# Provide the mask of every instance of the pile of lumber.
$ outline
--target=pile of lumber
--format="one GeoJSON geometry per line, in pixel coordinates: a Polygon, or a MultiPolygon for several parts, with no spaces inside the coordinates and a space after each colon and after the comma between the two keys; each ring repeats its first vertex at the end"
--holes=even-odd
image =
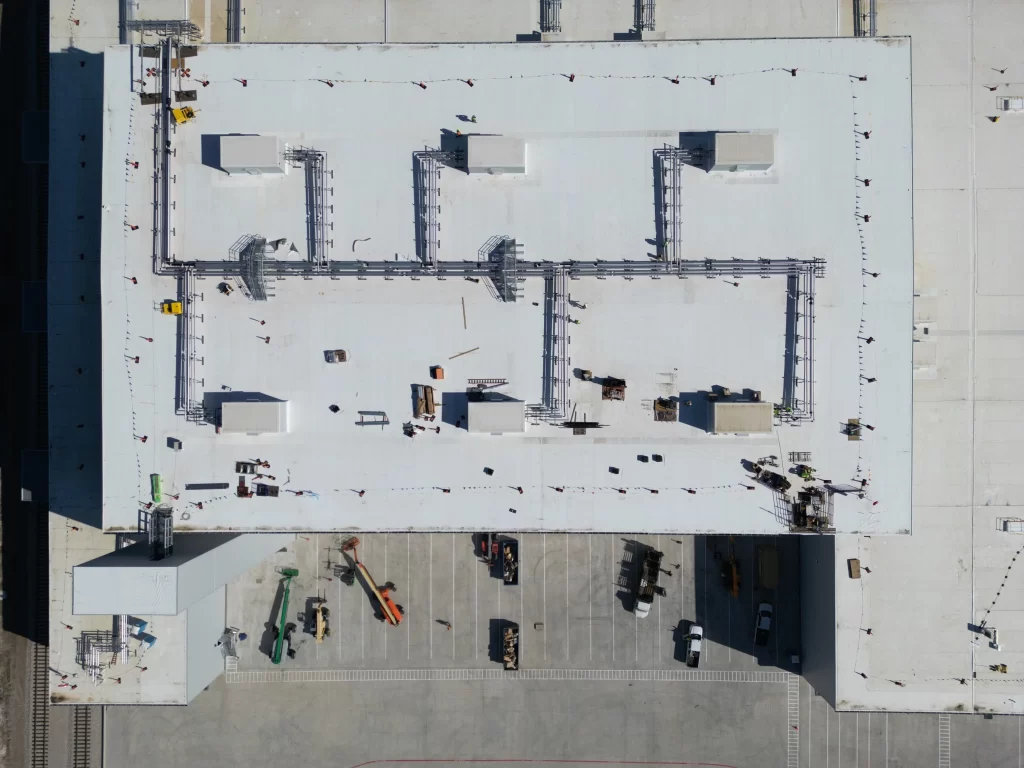
{"type": "Polygon", "coordinates": [[[503,643],[503,657],[505,669],[510,670],[516,670],[518,667],[518,626],[512,625],[504,628],[503,643]]]}

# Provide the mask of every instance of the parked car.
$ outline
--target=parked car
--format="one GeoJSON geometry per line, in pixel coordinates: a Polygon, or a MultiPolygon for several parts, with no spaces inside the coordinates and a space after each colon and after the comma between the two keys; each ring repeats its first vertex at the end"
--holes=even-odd
{"type": "Polygon", "coordinates": [[[698,667],[702,644],[703,634],[703,629],[700,625],[692,624],[687,638],[686,657],[686,666],[694,668],[698,667]]]}
{"type": "Polygon", "coordinates": [[[754,641],[756,645],[763,646],[767,645],[770,631],[773,614],[773,609],[771,603],[763,602],[759,606],[756,618],[754,641]]]}

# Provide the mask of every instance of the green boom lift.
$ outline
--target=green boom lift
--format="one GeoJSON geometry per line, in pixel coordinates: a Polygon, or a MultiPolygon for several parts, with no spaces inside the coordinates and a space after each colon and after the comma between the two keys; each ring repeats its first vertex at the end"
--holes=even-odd
{"type": "Polygon", "coordinates": [[[291,581],[299,575],[299,570],[292,568],[282,568],[280,572],[284,579],[284,587],[279,625],[276,632],[276,637],[272,660],[274,664],[280,664],[282,660],[282,653],[288,629],[287,620],[291,581]]]}

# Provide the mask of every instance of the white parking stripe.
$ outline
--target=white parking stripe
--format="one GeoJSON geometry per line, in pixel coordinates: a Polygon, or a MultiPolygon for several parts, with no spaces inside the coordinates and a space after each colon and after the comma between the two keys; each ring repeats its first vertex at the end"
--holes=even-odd
{"type": "Polygon", "coordinates": [[[519,565],[517,568],[517,573],[519,578],[520,610],[520,631],[519,635],[520,647],[519,653],[520,663],[522,663],[525,644],[525,625],[524,602],[525,583],[523,577],[523,571],[522,564],[524,561],[523,533],[521,531],[517,533],[519,540],[519,565]]]}
{"type": "Polygon", "coordinates": [[[813,766],[811,749],[812,743],[811,734],[812,736],[813,702],[814,704],[813,695],[809,682],[807,686],[808,712],[807,734],[807,764],[809,768],[813,766]]]}
{"type": "Polygon", "coordinates": [[[432,548],[433,534],[429,533],[428,554],[428,607],[429,613],[428,620],[429,650],[430,658],[433,659],[433,646],[432,642],[433,628],[435,619],[433,609],[432,569],[432,548]]]}
{"type": "Polygon", "coordinates": [[[686,618],[684,602],[685,590],[684,586],[683,575],[685,559],[684,553],[683,540],[680,540],[680,567],[679,571],[680,593],[680,619],[686,618]]]}
{"type": "MultiPolygon", "coordinates": [[[[546,558],[546,532],[542,536],[542,624],[546,628],[546,567],[547,563],[546,558]]],[[[543,654],[544,661],[547,661],[546,642],[546,638],[547,634],[545,630],[542,634],[543,654]]]]}
{"type": "MultiPolygon", "coordinates": [[[[367,600],[359,600],[359,658],[367,658],[367,600]]],[[[365,544],[362,553],[366,554],[367,548],[365,544]]],[[[359,584],[358,579],[354,583],[359,584]]]]}
{"type": "MultiPolygon", "coordinates": [[[[319,574],[319,535],[315,534],[314,544],[316,563],[315,573],[319,574]]],[[[315,652],[315,658],[319,660],[319,644],[314,644],[315,652]]],[[[316,584],[317,590],[317,595],[319,596],[319,583],[316,584]]],[[[319,582],[319,575],[315,581],[319,582]]]]}
{"type": "Polygon", "coordinates": [[[799,748],[800,738],[799,731],[800,709],[800,677],[794,674],[789,674],[787,680],[787,768],[799,768],[799,748]]]}
{"type": "Polygon", "coordinates": [[[830,756],[829,728],[830,718],[829,719],[827,704],[826,706],[825,712],[826,730],[826,768],[829,768],[830,756]]]}
{"type": "Polygon", "coordinates": [[[455,563],[456,556],[455,549],[455,534],[451,533],[452,543],[452,602],[451,617],[450,621],[453,628],[451,634],[452,636],[452,644],[453,660],[455,659],[456,651],[455,639],[457,630],[454,627],[456,623],[455,616],[456,568],[455,563]]]}
{"type": "MultiPolygon", "coordinates": [[[[658,659],[661,659],[661,627],[662,629],[661,620],[661,600],[658,600],[657,604],[658,608],[658,650],[658,659]]],[[[656,550],[661,552],[660,541],[660,534],[656,536],[656,550]]]]}
{"type": "MultiPolygon", "coordinates": [[[[411,608],[411,594],[412,590],[411,581],[411,534],[407,533],[407,576],[406,583],[409,594],[405,600],[411,608]]],[[[407,659],[411,659],[411,621],[406,623],[407,629],[407,659]]]]}
{"type": "Polygon", "coordinates": [[[614,537],[610,535],[611,566],[613,570],[613,576],[612,585],[610,589],[610,610],[612,645],[612,661],[615,662],[615,612],[614,607],[615,583],[615,544],[614,537]]]}
{"type": "MultiPolygon", "coordinates": [[[[705,538],[705,545],[703,548],[703,556],[702,577],[703,587],[704,609],[702,614],[704,625],[705,638],[710,636],[710,624],[707,605],[707,543],[705,538]]],[[[705,663],[710,663],[710,658],[711,642],[704,643],[703,654],[705,658],[705,663]]]]}
{"type": "Polygon", "coordinates": [[[938,764],[939,768],[950,768],[951,764],[950,748],[951,734],[951,717],[948,713],[939,714],[939,737],[938,764]]]}
{"type": "Polygon", "coordinates": [[[495,668],[463,668],[459,669],[383,669],[375,670],[353,669],[329,670],[260,670],[225,673],[225,680],[229,684],[331,682],[424,681],[460,681],[483,680],[517,681],[525,680],[599,681],[774,684],[788,683],[789,674],[784,672],[741,672],[684,670],[548,669],[540,668],[511,671],[495,668]]]}
{"type": "Polygon", "coordinates": [[[479,614],[478,601],[479,567],[474,567],[474,621],[475,629],[474,652],[474,658],[477,659],[479,654],[479,614]]]}

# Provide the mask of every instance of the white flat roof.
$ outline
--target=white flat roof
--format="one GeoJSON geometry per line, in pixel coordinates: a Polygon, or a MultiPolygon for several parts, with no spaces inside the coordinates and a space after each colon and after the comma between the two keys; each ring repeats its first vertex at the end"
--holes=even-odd
{"type": "Polygon", "coordinates": [[[411,153],[442,144],[441,132],[465,128],[458,115],[477,115],[475,129],[524,139],[531,155],[526,176],[470,176],[444,168],[439,188],[440,260],[471,260],[495,234],[516,237],[528,261],[646,260],[653,236],[652,152],[678,142],[681,131],[754,130],[775,132],[776,166],[763,177],[726,180],[683,169],[683,259],[825,259],[826,275],[816,281],[815,419],[759,437],[712,436],[681,406],[678,424],[655,423],[649,406],[656,397],[696,395],[717,385],[760,390],[766,403],[781,401],[786,340],[786,278],[573,280],[570,340],[570,365],[628,381],[625,402],[602,401],[599,385],[573,378],[568,391],[578,418],[605,425],[580,437],[549,423],[531,423],[525,435],[468,435],[463,395],[469,379],[507,379],[506,394],[533,404],[542,398],[544,331],[544,280],[527,277],[518,303],[498,303],[483,282],[279,278],[267,303],[219,293],[213,278],[197,283],[197,387],[206,402],[222,402],[227,393],[253,393],[290,401],[290,432],[255,436],[217,433],[174,412],[178,321],[153,310],[160,300],[176,297],[176,280],[152,275],[151,124],[123,72],[139,64],[127,47],[108,48],[105,69],[104,155],[139,159],[138,171],[106,161],[103,184],[103,329],[105,344],[103,389],[104,527],[135,530],[144,492],[138,477],[160,472],[166,495],[179,494],[177,528],[198,530],[467,529],[508,526],[511,501],[519,529],[769,533],[784,530],[767,488],[751,485],[742,461],[807,451],[819,475],[839,484],[870,477],[869,494],[837,496],[835,524],[840,531],[903,532],[910,530],[912,277],[909,40],[828,39],[536,45],[289,45],[200,47],[191,69],[211,84],[199,89],[198,118],[173,133],[171,251],[180,261],[227,259],[230,247],[245,233],[291,240],[306,255],[304,173],[258,179],[229,177],[207,162],[204,136],[254,132],[325,151],[332,176],[331,259],[416,260],[411,153]],[[431,364],[447,370],[437,392],[440,431],[404,438],[401,425],[412,418],[411,386],[428,382],[431,364]],[[277,498],[236,498],[236,460],[266,459],[283,493],[277,498]],[[855,416],[875,427],[862,441],[847,441],[839,426],[855,416]],[[390,425],[357,426],[360,411],[386,411],[390,425]],[[349,362],[326,364],[323,349],[346,348],[349,362]],[[863,276],[862,242],[881,278],[863,276]],[[871,142],[855,142],[854,130],[869,126],[871,142]],[[874,175],[885,180],[859,187],[854,178],[874,175]],[[183,441],[180,453],[167,448],[168,437],[183,441]],[[652,452],[665,462],[637,462],[652,452]]]}

